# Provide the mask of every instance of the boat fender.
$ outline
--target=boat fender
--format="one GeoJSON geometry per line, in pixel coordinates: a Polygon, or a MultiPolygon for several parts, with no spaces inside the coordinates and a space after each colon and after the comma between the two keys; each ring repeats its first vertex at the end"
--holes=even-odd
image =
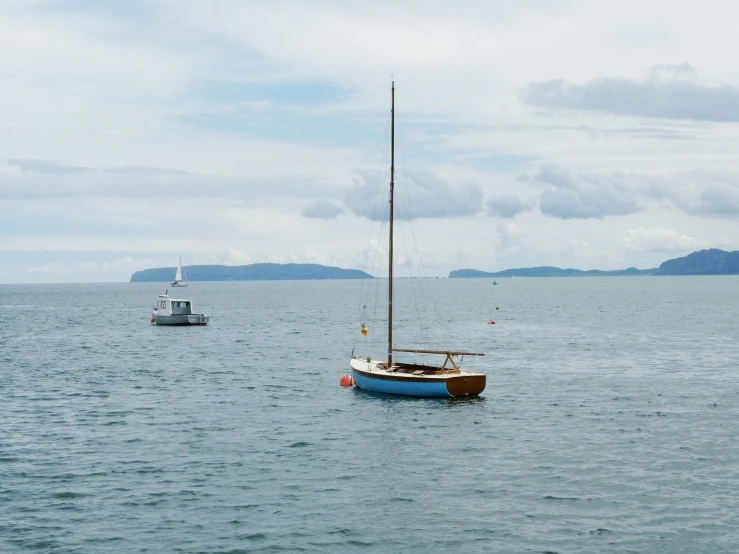
{"type": "Polygon", "coordinates": [[[343,375],[340,381],[340,385],[343,387],[349,387],[355,385],[354,380],[352,375],[343,375]]]}

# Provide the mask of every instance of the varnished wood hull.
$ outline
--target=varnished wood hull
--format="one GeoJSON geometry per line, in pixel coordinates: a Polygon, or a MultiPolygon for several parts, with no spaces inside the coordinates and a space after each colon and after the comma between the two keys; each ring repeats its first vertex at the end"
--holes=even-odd
{"type": "Polygon", "coordinates": [[[357,387],[375,392],[408,396],[436,398],[464,397],[477,396],[485,389],[486,381],[486,375],[467,372],[418,375],[388,372],[378,367],[378,364],[356,359],[352,359],[351,363],[354,380],[357,387]]]}

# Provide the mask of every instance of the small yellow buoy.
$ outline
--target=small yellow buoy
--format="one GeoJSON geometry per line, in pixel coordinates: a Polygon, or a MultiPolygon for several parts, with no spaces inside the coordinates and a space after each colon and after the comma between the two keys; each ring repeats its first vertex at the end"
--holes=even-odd
{"type": "Polygon", "coordinates": [[[496,306],[496,310],[499,310],[499,308],[500,307],[496,306]]]}
{"type": "Polygon", "coordinates": [[[368,329],[364,323],[361,327],[361,332],[363,336],[367,336],[368,332],[368,329]]]}

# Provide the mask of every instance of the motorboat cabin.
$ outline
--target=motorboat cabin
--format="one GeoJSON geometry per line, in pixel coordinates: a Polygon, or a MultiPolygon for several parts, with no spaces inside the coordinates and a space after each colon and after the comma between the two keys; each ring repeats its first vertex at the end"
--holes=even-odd
{"type": "Polygon", "coordinates": [[[153,307],[151,322],[157,325],[206,325],[210,317],[204,314],[193,313],[192,304],[190,300],[171,298],[167,293],[159,296],[153,307]]]}

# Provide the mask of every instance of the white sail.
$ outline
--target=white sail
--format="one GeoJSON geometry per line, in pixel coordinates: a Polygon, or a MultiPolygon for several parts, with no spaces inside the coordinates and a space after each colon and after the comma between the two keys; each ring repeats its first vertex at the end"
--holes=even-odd
{"type": "Polygon", "coordinates": [[[186,287],[188,286],[187,282],[187,278],[183,267],[181,261],[181,256],[179,260],[179,265],[177,266],[175,278],[171,285],[175,287],[186,287]],[[184,280],[182,279],[184,275],[184,280]]]}
{"type": "Polygon", "coordinates": [[[182,281],[182,268],[181,259],[180,257],[180,262],[178,267],[177,268],[175,277],[175,281],[178,282],[182,281]]]}

